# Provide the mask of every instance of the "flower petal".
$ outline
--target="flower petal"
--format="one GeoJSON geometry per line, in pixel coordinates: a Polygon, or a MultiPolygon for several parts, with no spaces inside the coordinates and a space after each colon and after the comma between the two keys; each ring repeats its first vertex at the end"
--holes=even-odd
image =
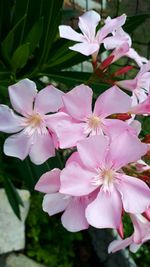
{"type": "Polygon", "coordinates": [[[32,162],[38,165],[43,163],[49,158],[55,156],[55,149],[53,141],[51,136],[48,131],[44,134],[37,134],[34,136],[34,140],[29,153],[30,158],[32,162]]]}
{"type": "Polygon", "coordinates": [[[96,101],[94,110],[94,114],[98,115],[104,118],[112,114],[119,113],[124,113],[128,112],[131,107],[132,100],[131,99],[127,94],[120,90],[117,86],[113,86],[102,94],[100,95],[96,101]]]}
{"type": "Polygon", "coordinates": [[[129,163],[132,162],[136,161],[142,157],[147,151],[147,145],[141,142],[140,139],[137,138],[136,135],[131,134],[128,130],[125,130],[118,138],[114,138],[110,146],[109,154],[109,158],[113,165],[113,166],[116,170],[119,169],[129,163]]]}
{"type": "Polygon", "coordinates": [[[62,96],[64,93],[53,86],[51,85],[48,86],[40,91],[36,96],[35,101],[34,110],[37,112],[44,114],[51,112],[55,112],[59,110],[63,105],[62,98],[62,96]]]}
{"type": "Polygon", "coordinates": [[[36,85],[34,82],[28,79],[24,79],[13,85],[9,86],[9,94],[11,103],[14,109],[19,113],[20,113],[25,116],[28,114],[31,114],[33,109],[33,104],[36,94],[37,94],[36,85]]]}
{"type": "Polygon", "coordinates": [[[95,36],[96,30],[96,28],[101,18],[99,14],[96,12],[92,10],[86,12],[81,16],[79,17],[79,21],[78,25],[80,29],[87,38],[93,40],[95,36]]]}
{"type": "Polygon", "coordinates": [[[93,169],[101,167],[105,161],[105,157],[107,152],[108,142],[108,138],[105,136],[91,136],[79,142],[78,141],[77,148],[79,155],[84,165],[89,169],[93,169]]]}
{"type": "Polygon", "coordinates": [[[14,133],[19,131],[23,129],[23,127],[21,125],[23,121],[23,118],[15,114],[12,109],[11,110],[8,106],[2,105],[0,105],[0,131],[8,133],[14,133]]]}
{"type": "Polygon", "coordinates": [[[111,187],[111,192],[106,191],[105,193],[102,186],[98,194],[96,199],[90,204],[88,206],[86,210],[86,217],[89,224],[97,228],[115,228],[115,229],[119,228],[121,217],[122,207],[121,198],[115,187],[111,187]]]}
{"type": "Polygon", "coordinates": [[[92,97],[93,93],[91,88],[83,84],[77,86],[69,92],[63,96],[63,102],[68,114],[72,116],[74,119],[79,120],[79,121],[84,120],[89,116],[91,115],[92,111],[92,97]]]}
{"type": "Polygon", "coordinates": [[[118,240],[115,240],[110,243],[108,249],[108,253],[114,253],[122,249],[124,249],[130,245],[133,241],[132,242],[132,237],[133,236],[129,237],[123,240],[122,239],[118,240]]]}
{"type": "Polygon", "coordinates": [[[29,153],[32,141],[31,138],[24,133],[24,131],[23,131],[19,133],[11,136],[6,139],[4,145],[4,152],[6,155],[16,157],[22,160],[24,160],[29,153]]]}
{"type": "Polygon", "coordinates": [[[59,113],[51,115],[47,115],[46,122],[49,129],[51,131],[55,132],[55,133],[57,136],[59,143],[60,148],[70,148],[76,146],[77,142],[85,138],[86,137],[86,133],[84,131],[85,127],[85,123],[75,123],[71,116],[62,112],[59,112],[59,113]]]}
{"type": "Polygon", "coordinates": [[[111,33],[118,28],[120,28],[123,24],[124,26],[124,24],[126,20],[126,15],[124,14],[118,17],[113,19],[107,20],[107,23],[98,31],[97,36],[99,40],[99,42],[103,42],[102,41],[109,33],[111,33]]]}
{"type": "Polygon", "coordinates": [[[123,206],[125,211],[131,213],[141,213],[147,210],[150,202],[150,190],[146,184],[142,181],[141,180],[134,177],[129,176],[121,174],[118,174],[118,177],[120,177],[121,181],[122,182],[116,185],[122,197],[123,206]]]}
{"type": "Polygon", "coordinates": [[[59,191],[60,187],[60,174],[61,170],[57,168],[54,168],[54,169],[43,174],[40,178],[35,187],[35,190],[45,193],[54,193],[58,191],[59,191]]]}
{"type": "Polygon", "coordinates": [[[124,133],[126,131],[127,131],[135,135],[137,135],[137,134],[136,130],[129,125],[125,122],[117,119],[105,119],[103,120],[104,126],[104,130],[105,134],[109,136],[111,139],[112,140],[116,138],[116,137],[120,137],[120,135],[124,133]]]}
{"type": "Polygon", "coordinates": [[[74,51],[79,52],[84,55],[87,56],[91,55],[98,51],[100,47],[101,46],[97,43],[93,43],[95,42],[91,43],[86,42],[82,43],[76,44],[68,48],[74,51]]]}
{"type": "Polygon", "coordinates": [[[98,186],[92,184],[92,179],[95,175],[95,172],[92,172],[81,167],[78,163],[74,161],[67,164],[67,165],[62,171],[60,177],[61,183],[60,192],[64,194],[75,196],[83,196],[88,194],[94,191],[98,186]]]}
{"type": "Polygon", "coordinates": [[[68,231],[75,232],[80,231],[89,227],[89,225],[85,217],[85,209],[87,205],[83,198],[78,197],[76,198],[72,198],[72,202],[71,200],[70,202],[62,216],[61,219],[63,225],[68,231]]]}
{"type": "Polygon", "coordinates": [[[62,25],[58,27],[60,28],[59,29],[60,37],[63,38],[75,41],[80,42],[84,41],[85,39],[83,35],[79,33],[74,30],[69,26],[62,25]]]}
{"type": "Polygon", "coordinates": [[[42,206],[44,211],[48,213],[51,216],[60,212],[64,211],[68,205],[71,199],[70,197],[66,197],[66,196],[58,192],[59,193],[46,194],[44,197],[42,206]]]}

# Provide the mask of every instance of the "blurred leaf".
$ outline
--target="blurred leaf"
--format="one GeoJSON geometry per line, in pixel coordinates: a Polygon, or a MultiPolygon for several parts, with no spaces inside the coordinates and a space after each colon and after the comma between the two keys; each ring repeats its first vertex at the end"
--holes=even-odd
{"type": "Polygon", "coordinates": [[[17,217],[21,220],[20,212],[20,208],[19,205],[22,205],[23,207],[23,203],[21,198],[19,194],[9,178],[5,177],[4,180],[4,185],[7,197],[8,197],[8,200],[13,210],[17,217]]]}
{"type": "Polygon", "coordinates": [[[4,55],[6,58],[7,59],[9,60],[10,56],[13,46],[14,34],[17,29],[24,19],[25,19],[26,15],[23,15],[25,16],[21,18],[15,25],[12,29],[7,35],[5,39],[3,40],[2,45],[2,51],[4,55]]]}
{"type": "Polygon", "coordinates": [[[41,49],[40,50],[40,63],[43,62],[43,63],[47,61],[47,59],[51,56],[50,51],[50,49],[55,39],[56,35],[58,31],[58,25],[60,24],[61,14],[61,9],[63,4],[63,0],[54,0],[48,1],[50,0],[44,0],[43,3],[41,13],[44,17],[44,22],[43,33],[40,45],[41,49]]]}
{"type": "Polygon", "coordinates": [[[42,35],[43,29],[43,17],[41,17],[33,26],[29,33],[28,34],[25,40],[25,43],[30,43],[30,54],[32,53],[39,43],[40,40],[42,35]]]}
{"type": "Polygon", "coordinates": [[[12,2],[9,0],[1,0],[0,3],[0,39],[2,40],[6,35],[9,30],[10,26],[11,16],[12,6],[12,2]]]}
{"type": "Polygon", "coordinates": [[[146,19],[150,18],[150,13],[146,14],[141,14],[130,17],[127,18],[127,21],[123,27],[123,28],[126,32],[131,33],[139,26],[144,22],[146,21],[146,19]]]}
{"type": "Polygon", "coordinates": [[[63,72],[47,73],[42,74],[49,77],[49,78],[62,83],[71,87],[78,85],[83,83],[88,85],[92,87],[93,91],[98,94],[102,93],[104,91],[110,87],[110,85],[109,84],[101,83],[98,77],[94,74],[86,72],[77,72],[65,71],[61,71],[63,72]]]}
{"type": "Polygon", "coordinates": [[[21,68],[24,67],[29,57],[30,45],[31,44],[27,43],[25,44],[24,44],[18,47],[14,53],[11,60],[11,64],[13,69],[16,70],[21,68]]]}

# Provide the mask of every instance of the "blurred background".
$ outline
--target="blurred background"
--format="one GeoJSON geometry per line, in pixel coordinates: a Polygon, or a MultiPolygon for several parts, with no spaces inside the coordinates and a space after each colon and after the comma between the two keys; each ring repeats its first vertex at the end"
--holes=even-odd
{"type": "MultiPolygon", "coordinates": [[[[85,82],[91,77],[92,70],[90,58],[84,56],[68,49],[72,42],[59,38],[58,27],[60,24],[71,25],[74,29],[78,29],[78,17],[86,11],[93,9],[100,13],[102,18],[102,26],[107,16],[116,17],[126,12],[128,18],[123,30],[128,32],[132,38],[133,42],[133,46],[139,54],[149,59],[150,57],[150,0],[100,0],[20,0],[0,0],[0,39],[1,43],[0,50],[0,103],[10,105],[8,94],[8,86],[26,77],[36,82],[38,90],[50,83],[59,88],[65,92],[77,85],[85,82]]],[[[28,158],[23,161],[13,158],[6,157],[3,153],[3,144],[7,134],[0,133],[0,252],[0,267],[24,267],[28,266],[33,267],[39,266],[54,267],[116,267],[120,266],[145,267],[150,267],[150,242],[145,245],[134,255],[127,252],[120,252],[113,255],[107,255],[107,248],[110,241],[114,238],[115,234],[111,231],[92,229],[78,233],[69,233],[62,226],[60,220],[61,215],[50,217],[42,211],[42,194],[34,191],[35,184],[43,173],[56,167],[62,168],[66,159],[70,154],[69,150],[56,152],[56,158],[52,158],[40,166],[36,166],[30,162],[28,158]]],[[[103,83],[95,77],[91,79],[90,84],[96,96],[109,87],[109,85],[103,83]]],[[[134,64],[128,59],[124,59],[119,61],[111,67],[114,71],[119,66],[134,64]]],[[[147,118],[142,121],[145,133],[149,133],[150,126],[150,120],[147,118]]],[[[126,218],[125,236],[129,236],[132,231],[130,223],[126,218]]]]}

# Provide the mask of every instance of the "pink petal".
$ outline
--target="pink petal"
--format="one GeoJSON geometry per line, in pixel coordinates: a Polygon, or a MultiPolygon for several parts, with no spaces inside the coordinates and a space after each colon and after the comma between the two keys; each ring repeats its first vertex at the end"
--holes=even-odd
{"type": "Polygon", "coordinates": [[[127,212],[134,213],[141,213],[147,210],[150,202],[150,190],[146,184],[142,181],[141,180],[134,177],[129,176],[121,174],[118,174],[118,177],[120,177],[121,181],[120,183],[116,185],[122,197],[123,206],[125,211],[127,212]]]}
{"type": "Polygon", "coordinates": [[[144,101],[141,103],[131,108],[130,111],[134,113],[135,114],[146,114],[150,115],[150,94],[149,94],[145,101],[144,101]]]}
{"type": "Polygon", "coordinates": [[[112,162],[113,166],[115,169],[119,169],[129,163],[132,162],[136,161],[142,157],[147,151],[147,145],[146,145],[139,140],[136,136],[132,134],[128,131],[124,131],[119,137],[120,138],[114,138],[110,146],[110,148],[109,157],[112,162]]]}
{"type": "Polygon", "coordinates": [[[83,35],[79,33],[74,30],[69,26],[62,25],[58,27],[60,28],[59,29],[60,37],[71,40],[81,42],[83,42],[85,39],[83,35]]]}
{"type": "Polygon", "coordinates": [[[136,78],[132,80],[127,80],[117,81],[116,84],[120,87],[126,89],[130,91],[134,91],[132,90],[136,89],[137,83],[137,79],[136,78]]]}
{"type": "Polygon", "coordinates": [[[81,160],[78,152],[76,151],[74,152],[73,152],[69,158],[68,158],[66,162],[66,166],[72,162],[77,162],[80,166],[84,168],[84,166],[81,160]]]}
{"type": "Polygon", "coordinates": [[[126,55],[126,54],[129,50],[129,44],[127,43],[123,43],[115,49],[115,50],[110,54],[114,56],[112,63],[116,61],[122,57],[126,55]]]}
{"type": "Polygon", "coordinates": [[[144,57],[140,56],[133,48],[129,48],[131,49],[127,52],[126,56],[127,56],[132,59],[135,60],[135,61],[139,67],[143,66],[143,63],[147,63],[149,61],[144,57]]]}
{"type": "Polygon", "coordinates": [[[12,109],[11,110],[8,106],[2,105],[0,105],[0,131],[8,133],[12,133],[17,132],[23,129],[23,127],[21,125],[23,121],[23,118],[15,114],[12,109]]]}
{"type": "Polygon", "coordinates": [[[58,193],[46,194],[44,197],[42,206],[44,211],[48,213],[51,216],[60,212],[64,211],[68,205],[71,199],[71,198],[59,193],[58,191],[58,193]]]}
{"type": "Polygon", "coordinates": [[[103,42],[102,41],[108,34],[113,32],[115,30],[123,25],[124,25],[124,24],[126,20],[126,15],[124,14],[116,18],[110,20],[99,30],[97,34],[99,41],[99,42],[103,42]]]}
{"type": "Polygon", "coordinates": [[[34,82],[28,79],[24,79],[13,85],[9,86],[9,94],[11,103],[14,109],[19,113],[20,113],[25,116],[28,114],[31,114],[33,109],[33,104],[36,94],[37,94],[36,85],[34,82]]]}
{"type": "Polygon", "coordinates": [[[97,228],[119,228],[121,217],[122,205],[120,196],[116,189],[113,186],[111,192],[106,191],[106,192],[103,191],[103,187],[101,187],[100,191],[98,194],[96,199],[90,204],[88,206],[86,210],[86,217],[89,224],[97,228]]]}
{"type": "Polygon", "coordinates": [[[137,137],[140,133],[142,128],[141,123],[137,120],[133,120],[130,124],[130,126],[134,128],[137,135],[137,137]]]}
{"type": "Polygon", "coordinates": [[[103,120],[104,126],[104,130],[105,134],[109,136],[111,139],[112,140],[117,137],[119,138],[121,134],[122,134],[126,131],[130,131],[129,132],[136,135],[137,134],[135,129],[133,128],[125,122],[120,120],[114,119],[105,119],[103,120]]]}
{"type": "Polygon", "coordinates": [[[133,236],[129,237],[123,240],[122,239],[118,240],[115,240],[110,243],[108,249],[108,253],[114,253],[120,250],[124,249],[130,245],[133,241],[132,242],[132,237],[133,236]]]}
{"type": "Polygon", "coordinates": [[[16,157],[22,160],[24,160],[29,153],[31,145],[32,140],[31,139],[31,138],[22,131],[22,132],[19,133],[11,136],[7,138],[4,144],[4,152],[6,155],[16,157]]]}
{"type": "Polygon", "coordinates": [[[34,140],[29,153],[30,158],[33,163],[38,165],[43,163],[49,158],[55,156],[55,149],[53,141],[51,136],[48,131],[44,133],[46,134],[37,134],[34,136],[34,140]]]}
{"type": "Polygon", "coordinates": [[[86,12],[81,16],[79,18],[79,22],[78,24],[80,29],[87,38],[93,40],[95,36],[96,28],[100,20],[101,19],[99,14],[96,12],[92,10],[91,10],[87,12],[86,12]]]}
{"type": "Polygon", "coordinates": [[[89,116],[91,115],[92,111],[92,97],[93,93],[90,87],[87,86],[83,84],[77,86],[69,92],[63,96],[63,99],[64,105],[69,115],[71,115],[74,119],[79,120],[79,121],[84,120],[89,116]]]}
{"type": "Polygon", "coordinates": [[[60,174],[61,170],[57,168],[54,169],[43,174],[40,178],[35,187],[35,190],[45,193],[54,193],[58,191],[59,191],[60,185],[60,174]]]}
{"type": "Polygon", "coordinates": [[[147,72],[150,71],[150,60],[145,64],[143,64],[137,76],[138,76],[138,78],[147,72]]]}
{"type": "Polygon", "coordinates": [[[68,48],[74,51],[79,52],[84,55],[87,56],[91,55],[98,51],[100,47],[101,46],[97,43],[91,42],[92,43],[86,42],[82,43],[76,44],[68,48]]]}
{"type": "Polygon", "coordinates": [[[75,196],[83,196],[88,194],[94,191],[98,186],[92,184],[92,179],[95,175],[95,172],[92,172],[81,167],[78,163],[79,162],[72,162],[66,166],[62,171],[60,177],[61,183],[60,192],[64,194],[75,196]]]}
{"type": "Polygon", "coordinates": [[[84,139],[86,136],[86,134],[84,132],[85,127],[85,123],[75,123],[75,122],[72,118],[72,117],[62,112],[59,112],[59,113],[47,116],[46,121],[47,119],[47,125],[50,131],[54,131],[57,136],[59,143],[60,148],[68,148],[76,146],[77,142],[80,140],[84,139]]]}
{"type": "Polygon", "coordinates": [[[124,113],[128,112],[131,106],[132,101],[130,97],[125,93],[118,88],[117,86],[113,86],[102,94],[100,95],[96,101],[94,110],[94,114],[98,115],[104,118],[112,114],[119,113],[124,113]]]}
{"type": "Polygon", "coordinates": [[[114,49],[122,44],[124,40],[121,39],[120,36],[112,36],[105,38],[103,42],[104,44],[105,49],[109,50],[113,50],[114,49]]]}
{"type": "Polygon", "coordinates": [[[44,114],[51,112],[55,112],[59,110],[63,105],[62,98],[62,96],[64,93],[53,86],[51,85],[48,86],[42,90],[36,95],[34,109],[37,112],[44,114]]]}
{"type": "Polygon", "coordinates": [[[77,197],[79,198],[72,198],[72,200],[69,204],[62,216],[61,219],[63,225],[68,231],[75,232],[80,231],[89,227],[89,225],[85,217],[85,209],[87,205],[85,201],[81,198],[77,197]]]}
{"type": "Polygon", "coordinates": [[[102,166],[105,162],[105,157],[107,152],[108,142],[108,138],[105,136],[91,136],[77,143],[77,149],[79,153],[79,155],[83,163],[88,169],[92,169],[93,170],[96,168],[102,167],[102,166]]]}

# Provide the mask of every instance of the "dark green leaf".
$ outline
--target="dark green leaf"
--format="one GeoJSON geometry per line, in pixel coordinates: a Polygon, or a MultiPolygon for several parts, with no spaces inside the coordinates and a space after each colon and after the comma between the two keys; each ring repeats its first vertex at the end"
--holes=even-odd
{"type": "Polygon", "coordinates": [[[85,72],[80,72],[62,71],[64,72],[46,73],[42,74],[45,75],[49,77],[49,78],[62,83],[69,86],[70,87],[72,87],[83,83],[88,85],[92,87],[92,88],[96,94],[100,94],[101,93],[110,87],[110,85],[103,83],[100,82],[98,77],[94,74],[85,72]]]}
{"type": "Polygon", "coordinates": [[[123,28],[126,32],[131,33],[139,26],[144,22],[146,21],[146,19],[150,18],[150,13],[148,14],[141,14],[130,17],[128,17],[127,21],[123,27],[123,28]]]}
{"type": "Polygon", "coordinates": [[[20,209],[19,205],[22,205],[23,207],[23,203],[21,198],[19,194],[9,178],[5,177],[4,180],[4,185],[7,197],[8,197],[8,200],[14,212],[19,219],[21,219],[20,214],[20,209]]]}
{"type": "Polygon", "coordinates": [[[33,26],[29,33],[28,34],[25,40],[25,43],[30,43],[30,54],[32,53],[39,43],[40,39],[42,35],[43,29],[43,17],[41,17],[33,26]]]}
{"type": "Polygon", "coordinates": [[[2,51],[4,55],[6,58],[7,59],[9,60],[11,52],[13,48],[13,45],[14,35],[16,31],[25,18],[26,16],[26,15],[19,20],[8,34],[4,40],[3,39],[2,46],[2,51]]]}
{"type": "Polygon", "coordinates": [[[16,70],[21,68],[24,67],[29,57],[30,48],[30,44],[29,43],[25,43],[27,44],[24,44],[18,47],[14,53],[11,60],[11,64],[13,69],[16,70]]]}

